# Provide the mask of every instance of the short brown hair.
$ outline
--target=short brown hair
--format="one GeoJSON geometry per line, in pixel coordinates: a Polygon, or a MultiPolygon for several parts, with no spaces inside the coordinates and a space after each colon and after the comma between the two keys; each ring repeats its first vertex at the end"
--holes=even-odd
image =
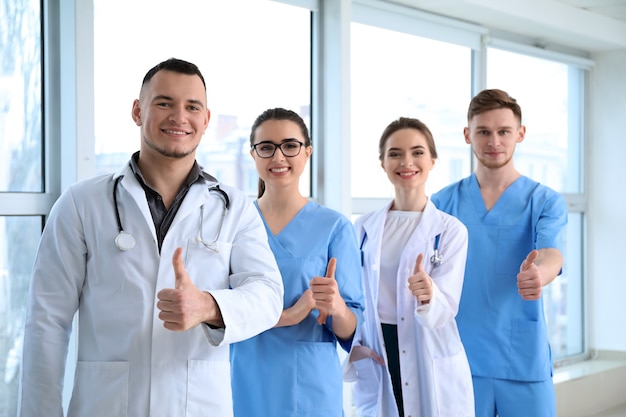
{"type": "Polygon", "coordinates": [[[522,111],[517,101],[504,91],[499,89],[486,89],[477,94],[471,101],[469,107],[467,117],[469,122],[475,116],[487,111],[505,108],[511,109],[521,125],[522,121],[522,111]]]}

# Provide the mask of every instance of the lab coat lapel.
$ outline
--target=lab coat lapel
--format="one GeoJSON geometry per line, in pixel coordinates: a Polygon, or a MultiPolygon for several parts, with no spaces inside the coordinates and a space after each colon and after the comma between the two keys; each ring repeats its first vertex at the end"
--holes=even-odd
{"type": "Polygon", "coordinates": [[[117,191],[118,208],[123,226],[130,229],[132,225],[127,223],[132,219],[126,212],[126,216],[123,209],[123,204],[127,199],[122,198],[121,194],[125,192],[129,193],[140,211],[145,222],[153,237],[154,241],[156,241],[156,232],[153,220],[149,208],[144,190],[136,178],[128,163],[124,167],[114,174],[113,180],[123,174],[123,178],[120,182],[117,191]],[[125,221],[124,216],[127,220],[125,221]]]}

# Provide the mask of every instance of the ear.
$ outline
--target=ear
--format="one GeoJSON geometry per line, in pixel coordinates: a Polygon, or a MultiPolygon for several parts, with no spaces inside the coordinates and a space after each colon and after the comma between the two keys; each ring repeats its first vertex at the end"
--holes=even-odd
{"type": "Polygon", "coordinates": [[[209,120],[210,122],[211,113],[209,109],[207,109],[206,114],[204,125],[204,130],[203,134],[205,132],[208,126],[209,120]]]}
{"type": "Polygon", "coordinates": [[[521,143],[525,138],[526,131],[526,127],[523,125],[521,125],[518,130],[518,137],[516,141],[517,143],[521,143]]]}
{"type": "Polygon", "coordinates": [[[138,99],[135,99],[133,103],[131,112],[131,116],[137,126],[141,126],[142,125],[141,116],[141,110],[140,103],[138,99]]]}
{"type": "Polygon", "coordinates": [[[435,167],[436,159],[432,158],[431,157],[431,161],[432,163],[430,169],[431,170],[435,167]]]}
{"type": "Polygon", "coordinates": [[[463,131],[463,136],[464,134],[465,141],[467,144],[471,144],[469,128],[465,127],[463,131]]]}

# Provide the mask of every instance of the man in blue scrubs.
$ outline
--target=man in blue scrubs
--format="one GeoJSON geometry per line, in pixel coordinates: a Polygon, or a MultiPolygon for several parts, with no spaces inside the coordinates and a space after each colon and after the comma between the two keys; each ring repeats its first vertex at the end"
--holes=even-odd
{"type": "Polygon", "coordinates": [[[561,253],[562,237],[567,221],[567,209],[563,196],[521,174],[514,167],[513,155],[517,144],[524,140],[525,134],[520,105],[503,90],[484,90],[471,100],[468,112],[468,125],[464,130],[465,142],[471,144],[478,165],[472,175],[435,193],[431,198],[438,208],[459,218],[469,229],[469,244],[464,283],[457,320],[460,333],[470,362],[475,392],[476,417],[554,417],[556,413],[554,389],[552,381],[552,361],[542,302],[542,288],[552,282],[561,271],[563,260],[561,253]]]}

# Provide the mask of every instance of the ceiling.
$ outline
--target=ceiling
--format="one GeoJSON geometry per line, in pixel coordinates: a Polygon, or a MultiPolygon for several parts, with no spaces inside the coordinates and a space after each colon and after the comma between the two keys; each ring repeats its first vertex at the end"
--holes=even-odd
{"type": "Polygon", "coordinates": [[[533,39],[536,43],[548,48],[552,46],[570,48],[591,53],[626,49],[626,0],[386,0],[390,2],[484,26],[491,30],[515,34],[533,39]]]}

